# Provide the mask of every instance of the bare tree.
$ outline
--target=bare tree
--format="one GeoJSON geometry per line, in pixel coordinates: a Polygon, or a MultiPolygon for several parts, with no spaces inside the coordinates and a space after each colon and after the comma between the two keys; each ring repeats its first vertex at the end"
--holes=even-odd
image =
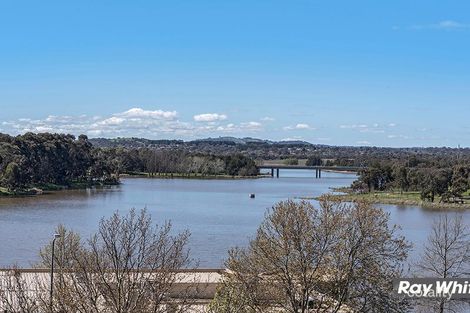
{"type": "Polygon", "coordinates": [[[246,249],[237,248],[230,250],[227,265],[229,271],[211,306],[212,312],[271,312],[275,307],[287,312],[338,312],[349,309],[361,312],[397,312],[406,310],[391,294],[393,278],[400,273],[402,261],[406,258],[409,247],[403,238],[396,235],[396,229],[388,227],[388,215],[367,203],[348,204],[334,201],[328,196],[321,200],[318,208],[313,207],[309,202],[284,201],[277,204],[267,212],[265,219],[259,228],[256,237],[246,249]]]}
{"type": "Polygon", "coordinates": [[[402,267],[411,246],[407,243],[403,236],[396,234],[399,229],[397,226],[390,227],[388,214],[366,202],[357,202],[353,204],[347,204],[331,201],[326,198],[321,201],[321,206],[340,207],[341,216],[336,235],[333,253],[329,256],[327,284],[323,285],[324,289],[319,289],[331,298],[330,305],[334,312],[339,312],[344,305],[352,308],[358,312],[402,312],[408,309],[406,302],[398,300],[390,294],[393,288],[392,280],[402,274],[402,267]]]}
{"type": "MultiPolygon", "coordinates": [[[[448,214],[442,214],[435,220],[419,261],[417,264],[419,274],[437,278],[458,278],[468,274],[470,265],[470,229],[464,223],[461,215],[456,215],[450,218],[448,214]]],[[[428,312],[432,311],[441,313],[449,311],[451,312],[460,310],[464,303],[460,301],[454,300],[449,301],[443,298],[435,301],[428,299],[420,302],[420,306],[428,312]]]]}
{"type": "Polygon", "coordinates": [[[326,227],[320,223],[311,223],[323,219],[326,223],[331,222],[327,212],[320,212],[316,210],[307,202],[299,202],[288,201],[276,204],[266,215],[265,220],[258,229],[256,239],[251,241],[249,249],[235,248],[229,251],[229,258],[227,262],[227,268],[231,271],[224,280],[224,284],[212,306],[212,310],[219,312],[265,312],[271,310],[273,306],[289,309],[294,309],[294,312],[303,312],[307,307],[308,296],[320,282],[322,264],[325,260],[324,256],[330,247],[328,239],[330,228],[326,227]]]}
{"type": "MultiPolygon", "coordinates": [[[[108,219],[101,220],[98,232],[86,241],[81,241],[78,235],[61,227],[62,238],[57,242],[55,261],[57,265],[53,312],[114,312],[119,313],[142,312],[168,312],[168,306],[175,312],[184,312],[190,304],[189,298],[190,288],[180,289],[175,294],[175,283],[183,278],[179,270],[190,266],[191,262],[186,246],[189,236],[188,232],[172,235],[171,224],[167,223],[160,227],[153,226],[147,213],[144,209],[139,214],[132,210],[125,216],[116,213],[108,219]]],[[[43,265],[49,266],[50,262],[49,253],[50,245],[42,251],[43,265]]]]}

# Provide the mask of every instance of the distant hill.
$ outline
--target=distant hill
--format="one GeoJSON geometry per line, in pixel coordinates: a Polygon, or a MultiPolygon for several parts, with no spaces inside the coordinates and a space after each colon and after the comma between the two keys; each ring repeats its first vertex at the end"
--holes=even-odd
{"type": "Polygon", "coordinates": [[[162,145],[174,145],[176,146],[184,144],[184,140],[154,140],[142,138],[136,138],[132,137],[128,138],[123,138],[120,137],[116,138],[93,138],[88,140],[96,147],[104,147],[108,148],[113,147],[139,148],[141,148],[162,145]]]}
{"type": "Polygon", "coordinates": [[[311,146],[314,144],[304,141],[274,141],[248,137],[240,138],[228,136],[222,137],[198,139],[192,141],[174,140],[154,140],[142,138],[137,138],[133,137],[129,138],[121,137],[111,139],[107,138],[93,138],[89,140],[95,147],[117,147],[119,146],[129,148],[140,148],[164,145],[167,146],[184,146],[197,145],[202,143],[215,144],[242,145],[252,144],[271,145],[286,145],[311,146]]]}
{"type": "Polygon", "coordinates": [[[207,138],[190,141],[176,140],[154,140],[142,138],[95,138],[90,140],[94,147],[109,148],[121,147],[129,149],[177,150],[195,154],[209,154],[221,156],[225,155],[242,154],[257,160],[271,160],[292,158],[305,159],[312,157],[320,158],[324,160],[333,160],[338,165],[351,165],[358,166],[375,161],[407,159],[414,156],[434,162],[449,158],[454,162],[458,162],[464,158],[470,158],[470,148],[429,147],[427,148],[419,147],[397,148],[365,146],[361,147],[351,146],[333,146],[314,144],[303,141],[274,141],[248,137],[241,138],[227,137],[207,138]]]}
{"type": "Polygon", "coordinates": [[[191,141],[189,142],[223,142],[239,144],[246,144],[255,143],[262,144],[287,145],[291,144],[298,145],[312,145],[311,143],[304,141],[274,141],[261,139],[257,138],[247,137],[241,138],[225,136],[226,137],[208,138],[191,141]]]}
{"type": "Polygon", "coordinates": [[[208,138],[196,140],[192,141],[194,142],[222,142],[239,144],[256,143],[265,143],[270,144],[274,143],[272,141],[254,138],[249,137],[239,138],[235,137],[225,136],[226,137],[208,138]]]}

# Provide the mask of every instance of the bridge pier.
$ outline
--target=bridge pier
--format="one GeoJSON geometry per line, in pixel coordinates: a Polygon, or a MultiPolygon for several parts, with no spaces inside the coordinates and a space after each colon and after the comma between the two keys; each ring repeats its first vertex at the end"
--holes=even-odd
{"type": "Polygon", "coordinates": [[[316,171],[315,176],[317,179],[321,178],[321,169],[320,168],[316,168],[316,171]]]}
{"type": "Polygon", "coordinates": [[[271,177],[274,177],[276,170],[276,177],[279,178],[280,174],[280,169],[294,169],[311,170],[315,170],[315,178],[320,179],[322,175],[322,170],[330,170],[350,172],[358,172],[366,168],[365,167],[343,166],[296,166],[284,165],[268,164],[266,165],[262,165],[258,167],[260,169],[271,170],[271,177]]]}

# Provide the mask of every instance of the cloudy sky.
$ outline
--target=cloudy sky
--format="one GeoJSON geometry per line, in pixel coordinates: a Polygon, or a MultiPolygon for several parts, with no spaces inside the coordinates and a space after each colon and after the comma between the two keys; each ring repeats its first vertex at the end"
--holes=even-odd
{"type": "Polygon", "coordinates": [[[466,1],[364,1],[264,0],[216,1],[18,1],[0,1],[0,132],[15,134],[27,132],[62,132],[100,137],[135,136],[151,138],[189,139],[223,136],[250,136],[275,140],[298,139],[317,143],[338,145],[421,146],[470,146],[470,3],[466,1]]]}

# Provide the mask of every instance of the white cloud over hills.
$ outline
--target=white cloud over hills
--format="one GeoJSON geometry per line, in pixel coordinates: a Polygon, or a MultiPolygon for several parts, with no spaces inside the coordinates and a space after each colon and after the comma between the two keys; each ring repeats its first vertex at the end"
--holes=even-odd
{"type": "Polygon", "coordinates": [[[154,110],[147,110],[140,108],[132,108],[126,111],[112,114],[108,116],[89,116],[85,115],[75,116],[62,116],[50,115],[43,119],[20,118],[16,120],[0,122],[2,131],[12,134],[20,134],[28,132],[51,132],[79,134],[86,134],[91,137],[139,136],[152,138],[161,137],[195,137],[223,133],[256,132],[263,129],[262,123],[253,121],[234,123],[226,123],[227,115],[215,113],[204,113],[193,116],[193,121],[184,121],[179,118],[178,112],[174,111],[154,110]]]}
{"type": "Polygon", "coordinates": [[[140,108],[133,108],[118,114],[116,114],[116,116],[120,116],[128,118],[147,118],[163,120],[172,120],[176,119],[177,115],[177,111],[171,111],[153,110],[155,111],[149,110],[144,110],[140,108]]]}
{"type": "Polygon", "coordinates": [[[299,123],[293,126],[286,126],[282,129],[287,130],[311,130],[315,129],[309,126],[311,125],[304,123],[299,123]]]}
{"type": "Polygon", "coordinates": [[[40,118],[20,118],[12,120],[0,120],[0,132],[16,135],[31,132],[37,133],[46,132],[56,133],[85,134],[91,137],[105,137],[109,138],[122,137],[143,137],[153,139],[184,139],[188,140],[206,137],[229,136],[242,137],[251,136],[272,139],[301,140],[334,144],[338,141],[337,134],[351,142],[360,145],[366,145],[375,144],[379,141],[395,144],[409,142],[417,138],[409,134],[406,128],[391,121],[370,123],[359,123],[313,126],[305,121],[294,122],[295,120],[285,126],[278,125],[283,121],[273,123],[274,118],[253,116],[249,119],[243,120],[231,118],[223,112],[215,113],[185,114],[176,111],[158,109],[152,110],[136,107],[124,111],[102,115],[51,115],[40,118]]]}
{"type": "Polygon", "coordinates": [[[443,20],[433,24],[418,25],[414,25],[410,28],[417,30],[431,29],[440,30],[448,30],[446,31],[455,30],[469,30],[470,28],[470,24],[458,22],[453,20],[443,20]]]}
{"type": "Polygon", "coordinates": [[[197,122],[207,122],[222,121],[227,119],[227,115],[223,114],[213,113],[206,113],[202,114],[194,115],[193,119],[197,122]]]}

